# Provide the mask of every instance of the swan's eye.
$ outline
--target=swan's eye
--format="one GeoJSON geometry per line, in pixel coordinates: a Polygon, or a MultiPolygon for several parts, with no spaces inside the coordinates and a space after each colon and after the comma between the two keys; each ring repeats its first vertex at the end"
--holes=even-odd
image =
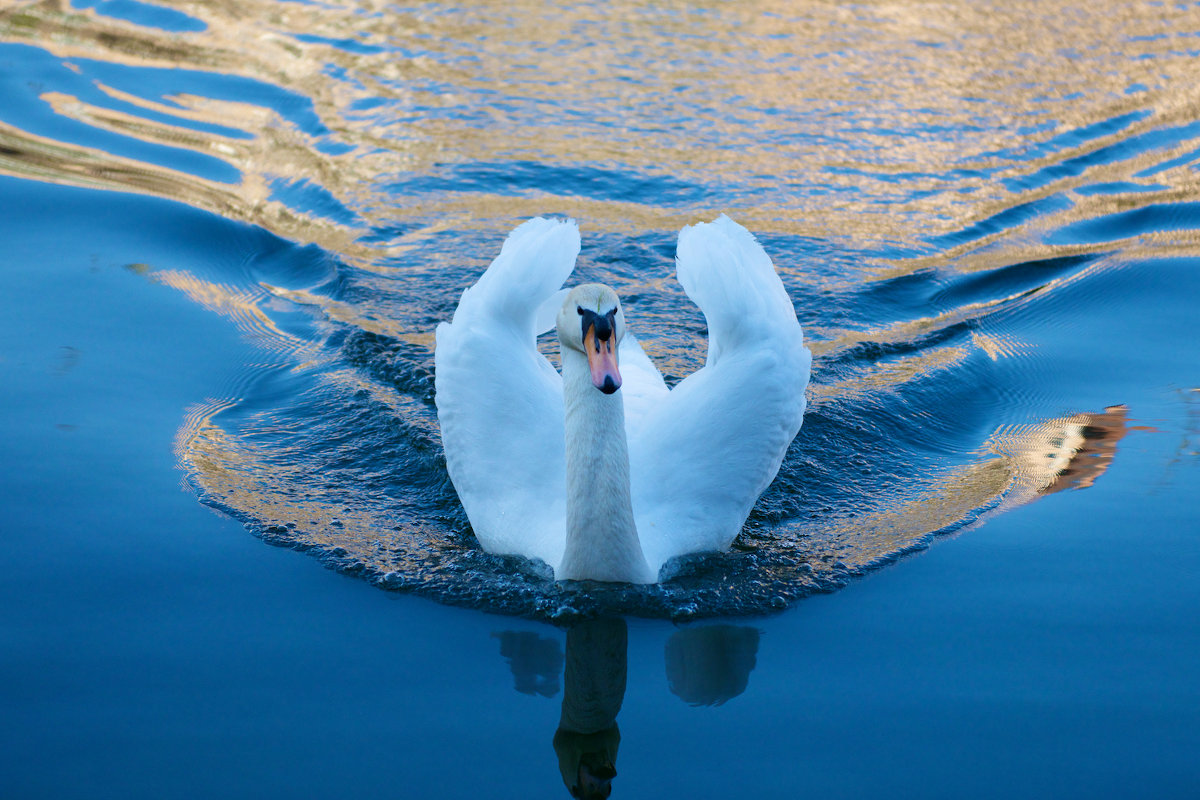
{"type": "Polygon", "coordinates": [[[580,316],[584,315],[585,312],[583,308],[577,306],[577,311],[580,316]]]}

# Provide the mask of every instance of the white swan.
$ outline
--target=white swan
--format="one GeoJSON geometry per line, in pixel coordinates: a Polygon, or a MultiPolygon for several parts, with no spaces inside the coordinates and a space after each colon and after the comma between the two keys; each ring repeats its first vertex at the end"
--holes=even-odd
{"type": "Polygon", "coordinates": [[[589,283],[567,293],[557,291],[571,273],[581,245],[576,223],[532,218],[511,233],[494,262],[461,299],[451,322],[437,326],[435,360],[436,403],[449,474],[484,550],[541,560],[552,567],[556,578],[654,583],[664,562],[681,554],[728,549],[761,492],[770,484],[801,425],[811,361],[794,310],[766,252],[746,229],[724,216],[713,222],[683,228],[677,244],[677,276],[689,296],[705,312],[710,339],[706,365],[670,390],[626,326],[619,300],[609,287],[589,283]],[[536,348],[536,335],[557,326],[562,355],[562,376],[536,348]]]}

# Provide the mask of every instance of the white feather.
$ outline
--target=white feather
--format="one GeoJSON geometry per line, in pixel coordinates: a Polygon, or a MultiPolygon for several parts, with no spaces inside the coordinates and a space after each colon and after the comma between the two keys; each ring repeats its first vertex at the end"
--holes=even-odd
{"type": "MultiPolygon", "coordinates": [[[[713,222],[687,227],[678,236],[677,275],[687,294],[704,311],[710,331],[707,364],[670,391],[632,334],[626,334],[619,348],[634,517],[644,556],[654,574],[671,558],[685,553],[725,550],[739,532],[759,494],[770,484],[801,424],[811,360],[791,303],[766,253],[746,229],[724,216],[713,222]]],[[[487,272],[463,296],[452,322],[438,325],[435,360],[437,405],[449,473],[482,547],[489,551],[538,558],[558,570],[565,546],[566,492],[562,378],[537,350],[535,336],[541,331],[579,252],[579,234],[574,222],[556,222],[538,218],[516,228],[487,272]]]]}

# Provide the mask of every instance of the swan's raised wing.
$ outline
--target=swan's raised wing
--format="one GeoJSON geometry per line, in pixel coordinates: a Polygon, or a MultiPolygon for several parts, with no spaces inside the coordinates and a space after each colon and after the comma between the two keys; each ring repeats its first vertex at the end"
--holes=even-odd
{"type": "Polygon", "coordinates": [[[479,282],[464,292],[452,321],[436,328],[435,373],[436,402],[449,474],[481,544],[487,551],[541,558],[553,567],[560,561],[565,539],[565,458],[561,377],[535,346],[543,308],[572,272],[581,245],[576,223],[535,218],[514,229],[479,282]]]}
{"type": "Polygon", "coordinates": [[[644,423],[658,404],[666,398],[669,390],[660,372],[647,355],[634,335],[626,327],[626,332],[619,345],[618,357],[622,383],[621,391],[623,396],[627,435],[632,440],[641,436],[644,423]]]}
{"type": "Polygon", "coordinates": [[[655,570],[669,558],[689,552],[726,549],[737,535],[757,498],[774,479],[788,447],[800,429],[811,362],[794,309],[767,254],[746,229],[724,216],[713,222],[684,228],[679,235],[676,273],[687,294],[704,311],[710,332],[707,364],[660,399],[643,422],[639,435],[630,441],[633,504],[643,551],[655,570]]]}

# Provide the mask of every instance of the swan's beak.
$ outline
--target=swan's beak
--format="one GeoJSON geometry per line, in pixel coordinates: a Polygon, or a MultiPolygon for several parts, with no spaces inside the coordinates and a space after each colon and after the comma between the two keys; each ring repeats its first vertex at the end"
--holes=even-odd
{"type": "Polygon", "coordinates": [[[596,336],[596,325],[589,325],[585,331],[584,348],[587,355],[592,379],[594,386],[605,394],[612,394],[620,388],[622,381],[618,368],[616,349],[616,336],[610,335],[602,339],[596,336]]]}

